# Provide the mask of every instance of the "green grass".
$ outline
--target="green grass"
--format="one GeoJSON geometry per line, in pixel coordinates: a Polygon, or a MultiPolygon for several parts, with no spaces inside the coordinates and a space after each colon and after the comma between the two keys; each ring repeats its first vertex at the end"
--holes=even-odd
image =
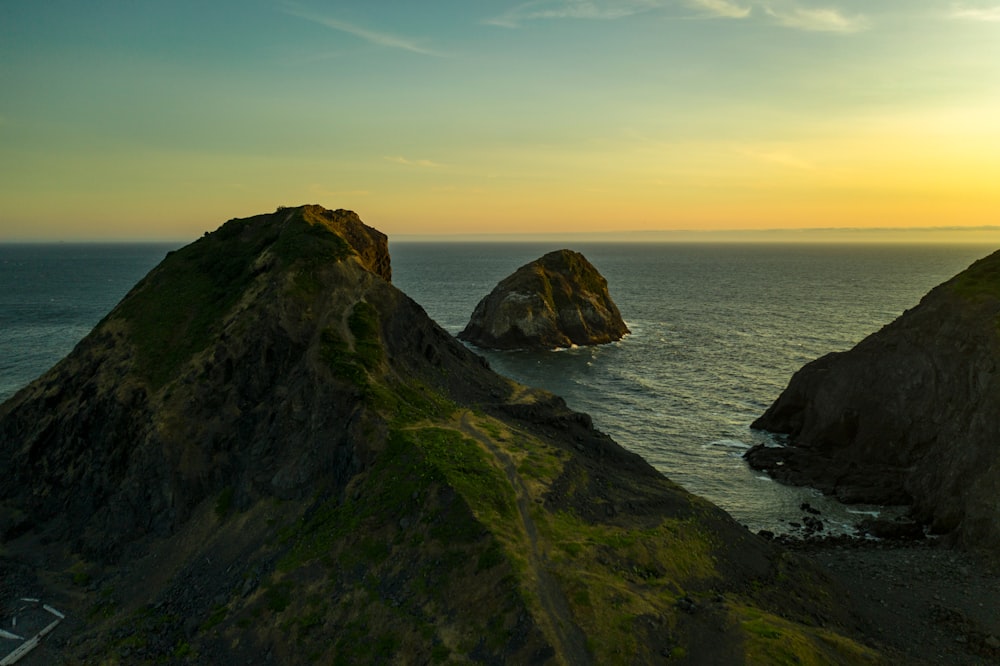
{"type": "Polygon", "coordinates": [[[744,646],[747,663],[816,666],[834,663],[867,664],[882,663],[876,652],[866,647],[826,629],[802,626],[754,608],[736,606],[731,609],[734,620],[745,634],[744,646]]]}
{"type": "MultiPolygon", "coordinates": [[[[455,431],[439,428],[424,428],[415,430],[394,430],[390,435],[386,450],[357,491],[358,501],[349,496],[342,501],[334,498],[321,502],[302,520],[283,530],[279,539],[292,547],[278,563],[279,570],[288,571],[333,550],[340,541],[366,533],[363,524],[406,513],[416,497],[425,496],[432,484],[452,486],[482,521],[510,523],[515,512],[513,492],[502,472],[491,464],[479,445],[455,431]]],[[[483,527],[475,520],[451,520],[427,526],[427,535],[442,542],[467,543],[482,537],[483,527]]],[[[351,559],[369,564],[385,561],[391,552],[387,544],[372,536],[354,539],[351,559]]],[[[494,566],[499,562],[500,553],[490,552],[483,555],[480,564],[484,569],[494,566]]]]}
{"type": "Polygon", "coordinates": [[[216,605],[213,609],[209,616],[203,623],[201,627],[201,631],[208,631],[220,624],[226,617],[229,610],[226,605],[216,605]]]}
{"type": "Polygon", "coordinates": [[[354,347],[358,360],[363,367],[370,371],[376,369],[382,361],[382,347],[378,312],[374,306],[366,302],[363,301],[356,303],[348,320],[349,327],[354,337],[354,347]]]}
{"type": "Polygon", "coordinates": [[[99,593],[97,601],[88,609],[88,619],[93,620],[112,617],[118,609],[118,603],[114,597],[114,588],[109,586],[102,589],[99,593]]]}
{"type": "Polygon", "coordinates": [[[539,534],[552,545],[550,552],[553,571],[561,581],[574,616],[586,635],[598,663],[623,663],[622,655],[642,653],[633,626],[637,618],[652,614],[665,614],[669,618],[676,601],[690,587],[699,587],[718,577],[709,540],[701,531],[696,521],[664,520],[656,527],[634,528],[588,522],[567,511],[552,514],[539,512],[535,519],[539,534]]]}
{"type": "Polygon", "coordinates": [[[351,349],[349,344],[340,335],[335,328],[325,328],[320,333],[319,355],[321,359],[330,369],[333,375],[349,382],[360,388],[365,387],[368,383],[368,377],[365,368],[361,365],[357,356],[351,349]]]}
{"type": "Polygon", "coordinates": [[[274,252],[283,261],[303,261],[307,264],[315,265],[332,261],[338,261],[354,254],[350,244],[331,230],[317,217],[307,212],[303,213],[296,211],[293,223],[284,228],[274,244],[274,252]]]}
{"type": "Polygon", "coordinates": [[[87,587],[92,581],[92,577],[87,569],[87,565],[83,562],[76,562],[69,570],[69,571],[73,584],[79,587],[87,587]]]}
{"type": "Polygon", "coordinates": [[[301,211],[280,211],[274,215],[292,215],[293,219],[283,226],[275,225],[270,215],[230,221],[218,230],[179,250],[169,253],[162,263],[122,302],[116,316],[127,321],[129,336],[136,349],[138,370],[154,389],[172,380],[180,366],[207,345],[221,329],[221,323],[262,269],[257,263],[268,250],[280,267],[293,268],[297,284],[303,293],[312,293],[321,286],[317,271],[325,262],[338,261],[354,253],[348,243],[317,220],[306,220],[301,211]]]}
{"type": "Polygon", "coordinates": [[[952,291],[966,299],[975,300],[986,298],[995,298],[1000,297],[1000,257],[992,255],[978,261],[950,281],[949,285],[952,291]]]}
{"type": "Polygon", "coordinates": [[[416,445],[426,455],[428,460],[466,500],[481,519],[491,523],[512,520],[516,511],[513,489],[503,472],[493,464],[485,451],[473,440],[454,430],[439,428],[424,428],[397,432],[396,435],[416,445]]]}
{"type": "Polygon", "coordinates": [[[458,410],[458,406],[433,389],[422,382],[412,380],[405,383],[378,384],[374,383],[369,386],[367,396],[369,404],[382,414],[393,428],[400,429],[425,420],[446,420],[458,410]]]}
{"type": "Polygon", "coordinates": [[[367,388],[370,382],[369,373],[377,370],[382,361],[383,353],[378,312],[375,307],[368,303],[361,301],[355,304],[348,319],[348,324],[353,340],[353,345],[342,337],[336,328],[330,327],[323,329],[320,333],[319,356],[335,376],[345,380],[360,388],[367,388]]]}

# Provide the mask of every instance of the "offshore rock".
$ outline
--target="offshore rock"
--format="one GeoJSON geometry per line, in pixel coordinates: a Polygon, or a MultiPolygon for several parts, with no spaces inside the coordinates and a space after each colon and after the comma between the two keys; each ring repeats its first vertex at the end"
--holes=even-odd
{"type": "Polygon", "coordinates": [[[1000,549],[1000,330],[1000,253],[992,254],[928,293],[920,304],[846,352],[828,354],[804,366],[792,378],[786,390],[751,427],[788,435],[788,447],[756,447],[745,455],[751,466],[768,471],[783,482],[814,486],[845,501],[912,505],[912,516],[939,534],[951,534],[960,545],[1000,549]]]}
{"type": "Polygon", "coordinates": [[[694,663],[871,663],[845,599],[818,568],[749,533],[719,509],[683,490],[552,395],[507,380],[433,322],[420,307],[392,285],[385,237],[347,212],[304,206],[234,221],[164,258],[66,358],[0,407],[0,533],[0,614],[22,597],[59,598],[59,609],[86,622],[64,623],[46,646],[45,663],[485,663],[552,664],[659,663],[670,654],[694,663]]]}
{"type": "Polygon", "coordinates": [[[582,254],[564,249],[549,253],[522,267],[502,281],[478,303],[468,324],[458,337],[483,348],[498,349],[548,349],[601,344],[618,340],[630,333],[608,291],[606,280],[582,254]]]}

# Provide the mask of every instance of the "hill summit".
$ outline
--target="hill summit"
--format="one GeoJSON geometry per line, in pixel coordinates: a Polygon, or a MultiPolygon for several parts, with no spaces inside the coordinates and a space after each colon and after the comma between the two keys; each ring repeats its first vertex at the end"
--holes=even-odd
{"type": "Polygon", "coordinates": [[[812,564],[750,534],[716,507],[682,490],[553,396],[501,377],[428,318],[422,309],[393,286],[385,237],[347,211],[301,206],[230,222],[167,257],[61,362],[0,407],[0,451],[8,471],[0,479],[0,609],[23,597],[39,598],[66,613],[66,619],[39,648],[44,663],[463,663],[584,664],[789,662],[870,663],[876,653],[854,640],[856,624],[841,595],[812,564]]]}

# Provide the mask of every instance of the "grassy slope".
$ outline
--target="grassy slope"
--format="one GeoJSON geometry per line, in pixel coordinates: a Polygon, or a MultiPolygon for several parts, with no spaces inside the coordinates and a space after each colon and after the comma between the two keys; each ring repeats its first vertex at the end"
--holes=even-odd
{"type": "MultiPolygon", "coordinates": [[[[387,364],[377,307],[359,299],[347,314],[347,327],[326,324],[315,352],[330,374],[354,385],[384,430],[371,433],[378,455],[340,494],[321,487],[309,502],[263,501],[238,513],[230,506],[231,490],[209,500],[187,530],[188,546],[178,545],[173,580],[179,579],[188,559],[235,542],[252,544],[230,557],[247,583],[224,595],[191,631],[175,613],[143,604],[112,603],[115,592],[104,587],[88,611],[93,627],[132,627],[99,641],[103,663],[145,663],[134,655],[155,636],[166,634],[175,663],[194,663],[220,653],[257,654],[262,648],[291,663],[368,663],[401,659],[414,663],[451,663],[504,658],[520,664],[534,660],[576,664],[581,653],[601,664],[651,663],[667,656],[681,660],[703,650],[684,604],[709,609],[730,643],[750,663],[870,663],[872,652],[828,630],[781,618],[761,608],[754,590],[717,599],[722,577],[715,555],[727,546],[698,517],[699,499],[689,517],[598,521],[550,500],[555,491],[588,501],[589,471],[573,463],[573,454],[512,423],[451,403],[426,385],[394,374],[387,364]]],[[[223,317],[261,269],[261,259],[297,262],[287,297],[316,299],[324,262],[347,257],[346,243],[312,223],[279,238],[244,233],[232,222],[218,233],[174,254],[130,296],[121,312],[130,324],[142,371],[153,386],[162,385],[217,332],[223,317]],[[169,281],[177,287],[170,294],[153,289],[169,281]]],[[[85,581],[88,568],[80,564],[70,574],[85,581]]]]}

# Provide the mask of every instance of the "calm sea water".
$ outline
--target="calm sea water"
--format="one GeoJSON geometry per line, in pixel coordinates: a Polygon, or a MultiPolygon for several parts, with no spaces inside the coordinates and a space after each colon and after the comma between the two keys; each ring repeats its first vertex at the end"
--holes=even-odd
{"type": "MultiPolygon", "coordinates": [[[[782,486],[749,469],[741,457],[745,450],[769,436],[749,430],[749,424],[767,408],[801,365],[827,352],[847,349],[919,302],[920,296],[996,248],[980,246],[809,246],[797,245],[573,244],[607,277],[610,292],[633,334],[611,345],[554,352],[483,352],[495,370],[528,384],[541,387],[563,396],[571,407],[589,413],[598,427],[688,489],[715,502],[751,528],[788,532],[788,521],[801,518],[800,504],[805,501],[822,510],[827,525],[838,531],[852,531],[855,522],[878,507],[845,507],[811,490],[782,486]]],[[[430,245],[392,244],[394,282],[453,334],[463,329],[477,302],[514,269],[559,246],[550,244],[430,245]]]]}
{"type": "MultiPolygon", "coordinates": [[[[922,294],[996,248],[980,246],[863,246],[628,244],[573,244],[603,273],[632,334],[617,344],[555,352],[482,352],[498,372],[563,396],[571,407],[591,414],[596,426],[690,490],[712,500],[753,529],[788,530],[787,523],[801,515],[799,504],[806,500],[822,510],[829,526],[846,530],[862,513],[878,507],[844,507],[807,489],[783,487],[750,470],[740,458],[744,450],[768,437],[747,427],[776,398],[796,369],[826,352],[846,349],[917,303],[922,294]]],[[[173,246],[166,245],[0,245],[0,401],[59,361],[173,246]]],[[[437,244],[391,243],[394,283],[424,307],[430,316],[453,334],[464,328],[476,303],[501,279],[520,266],[560,246],[551,244],[437,244]]]]}
{"type": "Polygon", "coordinates": [[[0,244],[0,403],[63,358],[121,299],[135,283],[177,246],[161,244],[0,244]]]}

